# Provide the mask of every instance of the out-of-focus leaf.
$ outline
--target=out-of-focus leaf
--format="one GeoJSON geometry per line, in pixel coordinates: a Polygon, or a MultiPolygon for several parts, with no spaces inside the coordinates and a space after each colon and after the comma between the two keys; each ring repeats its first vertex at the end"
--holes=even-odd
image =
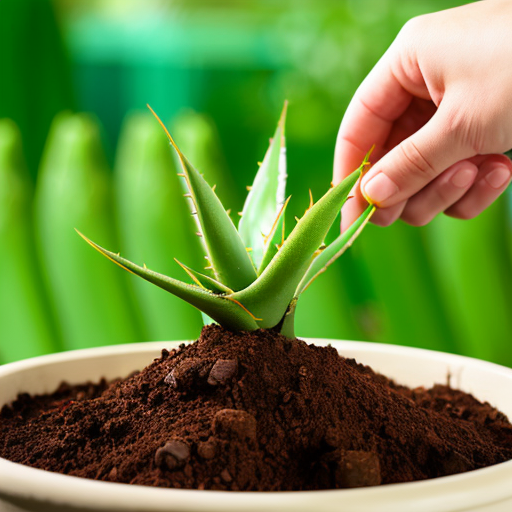
{"type": "Polygon", "coordinates": [[[362,268],[367,275],[366,283],[368,295],[372,298],[370,313],[375,323],[375,341],[414,346],[436,350],[455,352],[456,348],[446,315],[440,302],[439,290],[433,277],[432,270],[422,235],[424,228],[411,227],[399,221],[391,226],[384,228],[369,224],[351,251],[353,256],[360,261],[362,268]]]}
{"type": "Polygon", "coordinates": [[[35,217],[38,246],[40,250],[47,287],[63,337],[65,348],[79,348],[136,341],[141,338],[134,308],[125,278],[110,265],[95,256],[76,235],[74,228],[93,231],[100,239],[117,246],[111,211],[112,201],[108,170],[100,141],[97,123],[87,115],[62,114],[57,117],[53,123],[41,165],[35,199],[35,217]]]}
{"type": "Polygon", "coordinates": [[[12,120],[4,119],[0,121],[0,317],[0,361],[9,362],[56,351],[60,346],[40,274],[40,270],[35,252],[32,221],[30,213],[33,191],[22,154],[20,133],[12,120]]]}
{"type": "Polygon", "coordinates": [[[510,229],[506,217],[506,196],[502,198],[473,220],[462,221],[444,216],[439,217],[427,227],[426,233],[428,242],[427,247],[432,260],[436,282],[442,292],[441,297],[442,304],[447,312],[450,325],[456,337],[457,350],[468,355],[512,366],[512,352],[510,342],[510,334],[512,330],[512,318],[510,311],[512,282],[510,261],[507,256],[507,241],[510,237],[510,229]]]}

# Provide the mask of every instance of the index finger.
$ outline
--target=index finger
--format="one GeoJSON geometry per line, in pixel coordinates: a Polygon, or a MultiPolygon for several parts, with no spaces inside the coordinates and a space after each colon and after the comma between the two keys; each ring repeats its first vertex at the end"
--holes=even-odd
{"type": "Polygon", "coordinates": [[[383,147],[389,135],[394,122],[404,113],[412,100],[412,94],[405,89],[392,71],[389,54],[385,54],[358,88],[345,113],[339,129],[335,150],[334,169],[334,182],[337,183],[357,168],[370,148],[375,145],[375,154],[378,158],[382,155],[383,147]]]}

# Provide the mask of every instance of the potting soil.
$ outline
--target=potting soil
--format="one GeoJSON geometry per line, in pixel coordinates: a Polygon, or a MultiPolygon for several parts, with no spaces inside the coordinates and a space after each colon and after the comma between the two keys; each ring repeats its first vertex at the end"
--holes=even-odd
{"type": "Polygon", "coordinates": [[[20,395],[12,405],[3,407],[0,416],[0,456],[29,466],[97,480],[174,488],[266,491],[347,488],[422,480],[468,471],[512,459],[512,426],[502,413],[467,394],[439,384],[431,389],[407,389],[351,359],[342,358],[333,347],[319,347],[263,330],[250,333],[232,333],[217,326],[207,326],[197,342],[167,351],[142,371],[116,381],[72,386],[63,383],[54,394],[42,396],[20,395]]]}

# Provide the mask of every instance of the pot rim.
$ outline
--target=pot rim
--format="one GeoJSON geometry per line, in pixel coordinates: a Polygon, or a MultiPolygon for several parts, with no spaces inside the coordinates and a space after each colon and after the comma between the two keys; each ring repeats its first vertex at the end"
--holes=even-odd
{"type": "MultiPolygon", "coordinates": [[[[84,510],[130,510],[161,511],[166,510],[207,511],[253,511],[276,507],[283,511],[315,510],[322,501],[322,510],[338,510],[342,499],[345,511],[369,511],[392,512],[406,511],[413,501],[415,512],[421,512],[462,510],[484,504],[498,503],[511,498],[512,460],[470,472],[427,480],[356,489],[308,491],[268,492],[247,492],[170,489],[98,481],[36,469],[0,458],[0,497],[15,503],[30,496],[46,502],[70,506],[80,503],[84,510]],[[421,495],[421,504],[415,501],[421,495]]],[[[348,352],[355,352],[364,364],[364,353],[410,356],[454,366],[475,367],[512,379],[512,370],[496,364],[468,357],[416,348],[376,343],[304,338],[309,343],[320,345],[332,344],[340,353],[352,357],[348,352]]],[[[161,349],[178,345],[184,341],[169,342],[148,342],[83,349],[41,356],[0,366],[0,380],[8,375],[46,365],[79,359],[85,356],[89,359],[119,354],[138,353],[158,357],[161,349]]]]}

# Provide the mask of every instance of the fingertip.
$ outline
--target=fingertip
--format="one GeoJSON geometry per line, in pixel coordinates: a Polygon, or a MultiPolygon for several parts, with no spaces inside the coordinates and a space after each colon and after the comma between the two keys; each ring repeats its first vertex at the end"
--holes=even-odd
{"type": "Polygon", "coordinates": [[[385,202],[389,203],[399,193],[399,187],[388,175],[383,172],[378,172],[370,176],[364,176],[361,184],[361,188],[365,196],[369,199],[370,203],[374,204],[379,207],[382,207],[385,202]]]}
{"type": "Polygon", "coordinates": [[[479,181],[482,187],[486,186],[489,194],[499,196],[508,186],[512,177],[512,163],[505,155],[488,155],[479,167],[479,172],[481,177],[479,181]]]}
{"type": "Polygon", "coordinates": [[[511,171],[509,167],[501,163],[496,163],[493,167],[488,173],[485,177],[485,179],[488,185],[495,190],[499,190],[505,187],[509,184],[511,177],[511,171]]]}
{"type": "Polygon", "coordinates": [[[342,136],[339,136],[336,143],[333,167],[333,183],[337,184],[352,172],[359,167],[364,158],[366,153],[351,142],[346,139],[342,136]]]}
{"type": "Polygon", "coordinates": [[[472,162],[468,160],[462,160],[453,165],[445,171],[428,185],[408,200],[407,205],[401,216],[402,220],[413,226],[423,226],[427,224],[438,214],[445,211],[462,198],[471,188],[478,174],[478,167],[472,162]]]}
{"type": "Polygon", "coordinates": [[[479,157],[475,159],[478,163],[479,169],[477,178],[462,198],[444,212],[449,216],[466,220],[476,217],[492,204],[507,188],[512,178],[512,163],[508,158],[503,155],[487,155],[484,157],[479,157]]]}
{"type": "Polygon", "coordinates": [[[478,167],[474,164],[467,160],[456,164],[453,166],[454,168],[449,179],[450,183],[457,189],[466,189],[470,187],[474,182],[477,176],[478,172],[478,167]]]}

